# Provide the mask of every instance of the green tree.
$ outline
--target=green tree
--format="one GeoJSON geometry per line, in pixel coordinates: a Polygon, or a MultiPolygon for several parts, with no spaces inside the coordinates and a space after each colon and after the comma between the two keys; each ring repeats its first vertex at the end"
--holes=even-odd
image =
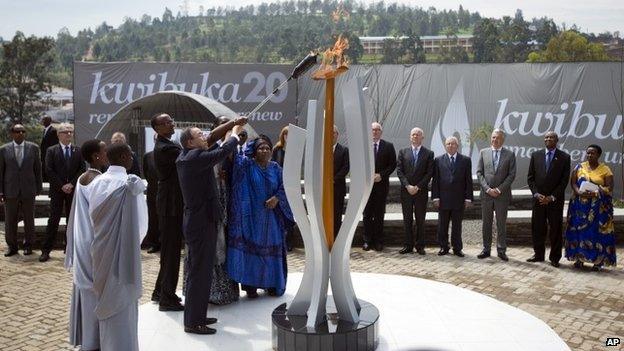
{"type": "Polygon", "coordinates": [[[474,61],[479,63],[496,62],[496,55],[499,45],[499,35],[495,20],[486,18],[476,23],[474,30],[473,47],[474,57],[474,61]]]}
{"type": "Polygon", "coordinates": [[[389,39],[385,39],[383,42],[381,64],[398,64],[399,60],[404,53],[400,45],[397,43],[398,39],[393,38],[389,39]]]}
{"type": "Polygon", "coordinates": [[[53,54],[54,40],[48,37],[38,38],[31,36],[26,38],[22,32],[17,32],[12,41],[3,44],[3,57],[0,66],[0,116],[12,118],[14,122],[26,123],[35,116],[42,109],[40,92],[47,92],[51,91],[50,80],[50,68],[54,62],[53,54]]]}
{"type": "Polygon", "coordinates": [[[585,37],[574,31],[564,31],[549,41],[545,50],[529,53],[528,62],[569,62],[592,61],[608,61],[610,60],[602,45],[598,43],[590,43],[585,37]]]}

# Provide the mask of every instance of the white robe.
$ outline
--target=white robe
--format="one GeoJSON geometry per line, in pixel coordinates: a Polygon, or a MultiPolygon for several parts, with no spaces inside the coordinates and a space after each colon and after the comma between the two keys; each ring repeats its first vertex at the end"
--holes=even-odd
{"type": "Polygon", "coordinates": [[[91,255],[91,247],[94,235],[92,222],[89,216],[89,204],[88,199],[91,189],[90,185],[84,186],[78,182],[76,188],[67,228],[67,242],[65,262],[65,268],[73,271],[73,287],[70,310],[69,340],[71,345],[76,346],[80,345],[82,350],[96,350],[100,348],[99,339],[99,323],[95,313],[97,300],[93,286],[93,275],[91,255]]]}
{"type": "Polygon", "coordinates": [[[93,180],[89,200],[89,214],[94,226],[94,239],[91,251],[93,262],[93,282],[98,301],[95,312],[99,322],[101,351],[131,351],[138,350],[138,300],[142,293],[140,244],[147,232],[147,206],[144,192],[145,186],[141,179],[133,175],[127,175],[124,167],[110,166],[107,172],[93,180]]]}

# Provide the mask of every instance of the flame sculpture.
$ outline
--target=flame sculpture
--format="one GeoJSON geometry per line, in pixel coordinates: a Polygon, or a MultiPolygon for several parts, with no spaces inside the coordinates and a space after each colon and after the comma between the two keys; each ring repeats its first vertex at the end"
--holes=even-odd
{"type": "Polygon", "coordinates": [[[342,108],[349,113],[349,118],[344,121],[349,135],[348,146],[353,151],[349,153],[351,169],[349,199],[343,223],[334,243],[333,206],[333,162],[334,88],[335,78],[349,68],[343,54],[349,43],[340,36],[333,48],[325,51],[320,69],[313,73],[313,79],[326,80],[326,94],[324,118],[317,118],[317,102],[313,100],[308,103],[308,120],[306,130],[293,125],[289,125],[289,140],[287,144],[284,165],[284,188],[290,205],[302,235],[305,247],[305,265],[301,285],[286,314],[290,316],[307,316],[306,328],[314,328],[327,320],[327,293],[330,279],[336,309],[339,320],[356,324],[360,321],[359,316],[361,305],[354,292],[349,269],[350,248],[360,215],[368,199],[373,185],[374,165],[371,136],[369,130],[370,121],[364,110],[365,103],[360,79],[352,79],[344,84],[342,108]],[[306,195],[305,204],[301,194],[300,173],[303,160],[305,160],[304,174],[306,195]],[[320,124],[323,120],[322,133],[320,124]]]}

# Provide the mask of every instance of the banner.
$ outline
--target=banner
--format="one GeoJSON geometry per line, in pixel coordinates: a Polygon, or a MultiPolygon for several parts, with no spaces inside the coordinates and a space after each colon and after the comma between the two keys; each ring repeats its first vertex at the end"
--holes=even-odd
{"type": "MultiPolygon", "coordinates": [[[[426,64],[406,66],[398,65],[351,66],[348,72],[336,79],[336,121],[343,138],[348,138],[344,132],[344,118],[349,118],[348,111],[342,111],[340,90],[345,82],[354,77],[363,77],[365,98],[370,104],[368,112],[383,125],[383,138],[393,143],[397,150],[409,146],[409,134],[412,127],[421,127],[425,133],[425,145],[433,150],[436,156],[444,153],[444,139],[449,136],[456,136],[460,141],[460,153],[471,157],[474,175],[479,159],[479,149],[489,147],[489,129],[500,128],[506,133],[505,146],[515,152],[517,160],[517,175],[513,185],[514,189],[527,188],[527,172],[531,154],[544,146],[544,134],[551,129],[559,135],[559,147],[571,155],[572,167],[584,160],[586,147],[591,144],[597,144],[604,150],[601,158],[615,174],[615,191],[617,197],[622,197],[622,152],[624,136],[622,117],[624,64],[603,63],[495,64],[426,64]]],[[[306,77],[299,81],[298,111],[305,111],[308,99],[324,100],[323,85],[306,77]]]]}
{"type": "MultiPolygon", "coordinates": [[[[95,136],[102,125],[107,121],[123,106],[137,99],[161,91],[173,90],[191,92],[209,97],[220,102],[239,114],[244,115],[248,113],[290,75],[292,67],[288,65],[252,64],[167,63],[146,63],[140,62],[98,63],[75,62],[74,67],[74,102],[76,141],[79,145],[83,142],[95,136]]],[[[276,138],[282,127],[295,121],[296,87],[294,83],[284,88],[259,111],[250,117],[250,123],[257,132],[276,138]]],[[[171,116],[178,121],[184,121],[184,115],[171,116]]]]}

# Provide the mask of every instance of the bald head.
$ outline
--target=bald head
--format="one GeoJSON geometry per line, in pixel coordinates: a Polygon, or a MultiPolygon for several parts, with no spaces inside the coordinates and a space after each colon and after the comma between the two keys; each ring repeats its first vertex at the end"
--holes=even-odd
{"type": "Polygon", "coordinates": [[[422,129],[417,127],[414,127],[410,132],[410,139],[412,146],[416,147],[420,147],[422,144],[424,137],[424,133],[422,129]]]}

